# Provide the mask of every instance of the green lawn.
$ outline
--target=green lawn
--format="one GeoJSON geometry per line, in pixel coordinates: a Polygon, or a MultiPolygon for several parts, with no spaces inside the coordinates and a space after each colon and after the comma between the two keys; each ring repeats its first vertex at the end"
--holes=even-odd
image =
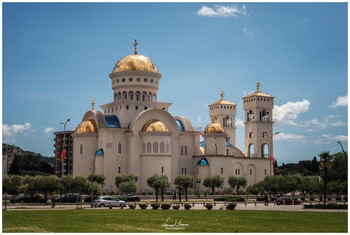
{"type": "Polygon", "coordinates": [[[33,232],[43,233],[50,232],[71,232],[75,233],[90,232],[189,232],[250,232],[252,233],[257,232],[261,233],[276,232],[280,233],[289,232],[297,233],[306,232],[311,233],[328,232],[347,232],[348,223],[347,220],[347,213],[317,212],[296,212],[274,211],[240,211],[214,210],[210,211],[206,210],[149,210],[111,209],[96,210],[82,209],[69,210],[3,211],[3,228],[2,232],[22,232],[20,233],[33,232]],[[177,228],[184,228],[184,230],[167,230],[161,225],[165,223],[172,226],[175,222],[177,220],[177,228]]]}

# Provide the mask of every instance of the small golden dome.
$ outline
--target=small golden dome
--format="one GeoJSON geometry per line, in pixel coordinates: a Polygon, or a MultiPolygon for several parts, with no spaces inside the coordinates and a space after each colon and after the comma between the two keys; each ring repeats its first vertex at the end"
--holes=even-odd
{"type": "Polygon", "coordinates": [[[153,131],[162,132],[169,132],[169,130],[166,125],[162,122],[158,120],[151,120],[147,122],[146,122],[142,130],[143,131],[149,132],[153,131]]]}
{"type": "Polygon", "coordinates": [[[115,66],[112,72],[133,71],[142,71],[158,73],[158,70],[155,64],[147,57],[143,55],[137,54],[132,54],[127,56],[126,56],[119,60],[115,66]]]}
{"type": "Polygon", "coordinates": [[[223,127],[222,127],[220,123],[217,123],[216,113],[215,115],[214,113],[214,118],[213,122],[206,126],[205,130],[204,131],[205,134],[214,133],[225,133],[225,131],[223,127]]]}
{"type": "Polygon", "coordinates": [[[94,120],[87,120],[89,121],[84,121],[80,123],[76,129],[76,133],[80,134],[83,133],[97,133],[98,131],[96,123],[94,120]]]}

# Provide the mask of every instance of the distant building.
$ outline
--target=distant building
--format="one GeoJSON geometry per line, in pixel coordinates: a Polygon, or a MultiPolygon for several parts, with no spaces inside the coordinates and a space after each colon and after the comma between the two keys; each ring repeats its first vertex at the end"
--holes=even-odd
{"type": "Polygon", "coordinates": [[[54,167],[56,176],[61,176],[62,174],[62,162],[61,164],[62,152],[64,150],[66,150],[65,154],[65,158],[63,162],[63,175],[71,174],[72,176],[73,172],[73,139],[71,135],[75,131],[64,131],[60,132],[54,132],[55,138],[54,140],[55,142],[54,146],[55,150],[54,149],[55,157],[55,162],[54,167]]]}

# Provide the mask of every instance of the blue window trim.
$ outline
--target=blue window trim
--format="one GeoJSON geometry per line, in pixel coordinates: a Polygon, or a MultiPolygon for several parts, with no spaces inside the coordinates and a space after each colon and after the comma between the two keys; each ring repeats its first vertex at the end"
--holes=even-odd
{"type": "Polygon", "coordinates": [[[120,122],[117,116],[115,115],[104,115],[105,120],[107,128],[108,127],[114,127],[119,128],[121,127],[120,122]]]}
{"type": "Polygon", "coordinates": [[[181,131],[185,131],[185,129],[183,123],[182,124],[181,120],[177,119],[175,119],[177,123],[180,130],[181,131]]]}
{"type": "Polygon", "coordinates": [[[209,165],[208,160],[205,158],[200,159],[197,163],[197,165],[209,165]]]}
{"type": "Polygon", "coordinates": [[[104,150],[102,148],[96,151],[96,155],[104,155],[104,150]]]}

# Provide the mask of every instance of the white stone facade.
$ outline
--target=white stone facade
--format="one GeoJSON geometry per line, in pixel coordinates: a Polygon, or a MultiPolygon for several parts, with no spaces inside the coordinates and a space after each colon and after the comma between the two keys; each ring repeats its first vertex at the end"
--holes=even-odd
{"type": "MultiPolygon", "coordinates": [[[[139,177],[138,184],[138,192],[151,191],[146,182],[147,177],[155,173],[168,175],[171,184],[178,174],[189,174],[194,176],[194,189],[201,192],[206,189],[202,184],[205,177],[218,174],[225,178],[226,187],[229,175],[246,176],[249,186],[262,180],[265,176],[270,174],[270,160],[258,150],[250,159],[249,151],[243,152],[234,146],[236,140],[235,129],[236,104],[230,102],[223,99],[209,106],[209,114],[212,119],[217,117],[217,126],[224,129],[224,133],[194,131],[191,122],[185,117],[172,116],[168,111],[171,103],[158,102],[157,92],[162,77],[153,63],[146,57],[137,54],[135,49],[135,54],[125,57],[119,61],[110,75],[113,93],[113,102],[101,106],[102,112],[93,109],[87,112],[73,135],[73,176],[81,175],[87,176],[91,173],[94,165],[94,173],[106,175],[106,179],[103,191],[117,190],[114,181],[116,174],[122,174],[133,173],[139,177]],[[202,134],[204,138],[204,143],[199,141],[202,134]]],[[[269,113],[269,120],[253,122],[246,120],[246,145],[260,146],[266,143],[269,147],[269,154],[273,154],[271,144],[273,96],[270,103],[265,102],[244,103],[244,109],[246,113],[251,109],[257,112],[267,109],[269,113]],[[262,136],[261,131],[267,132],[268,138],[262,136]],[[249,132],[253,132],[254,139],[249,137],[249,132]]],[[[260,97],[257,92],[244,98],[244,101],[260,97]]]]}

